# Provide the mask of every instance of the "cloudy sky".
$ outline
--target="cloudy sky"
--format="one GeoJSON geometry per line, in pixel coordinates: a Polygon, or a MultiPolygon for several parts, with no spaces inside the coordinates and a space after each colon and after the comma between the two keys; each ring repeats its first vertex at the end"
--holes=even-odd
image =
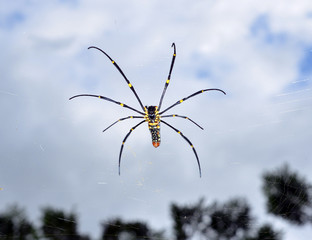
{"type": "Polygon", "coordinates": [[[80,231],[99,238],[101,220],[117,216],[130,220],[145,220],[155,229],[170,228],[169,203],[174,202],[183,204],[196,202],[200,197],[205,197],[207,205],[215,200],[222,202],[237,196],[246,197],[258,224],[269,222],[277,229],[283,229],[285,240],[301,240],[311,236],[311,227],[295,227],[267,215],[261,189],[261,173],[287,163],[312,183],[311,141],[312,131],[312,6],[310,0],[292,0],[259,1],[247,0],[227,1],[223,0],[171,1],[155,0],[113,1],[93,0],[9,1],[3,0],[0,4],[0,104],[1,108],[0,181],[0,211],[13,202],[25,207],[30,220],[37,221],[40,216],[40,208],[49,205],[67,210],[74,210],[79,214],[80,231]],[[177,45],[177,56],[170,84],[163,103],[163,108],[198,90],[208,88],[220,88],[227,92],[226,96],[218,92],[208,92],[186,101],[167,113],[186,115],[202,126],[204,131],[184,119],[167,119],[168,122],[183,132],[193,143],[198,153],[202,168],[202,178],[199,178],[197,163],[191,148],[177,133],[163,124],[161,129],[162,143],[158,149],[153,148],[147,125],[143,124],[132,133],[125,144],[121,168],[121,176],[118,175],[118,156],[122,140],[132,126],[140,121],[133,119],[120,122],[103,134],[103,129],[118,119],[136,113],[112,103],[94,98],[79,98],[69,101],[69,97],[82,93],[101,94],[139,109],[139,104],[122,77],[106,57],[100,51],[86,49],[92,45],[102,48],[120,65],[134,86],[144,105],[157,105],[167,77],[173,52],[172,41],[177,45]]]}

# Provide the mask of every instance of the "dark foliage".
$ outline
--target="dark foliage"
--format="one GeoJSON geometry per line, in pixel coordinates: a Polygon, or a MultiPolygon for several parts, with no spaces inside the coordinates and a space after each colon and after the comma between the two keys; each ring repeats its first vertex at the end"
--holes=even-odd
{"type": "Polygon", "coordinates": [[[202,198],[199,202],[193,205],[178,206],[177,204],[172,204],[171,207],[171,216],[174,223],[173,229],[174,228],[175,237],[177,240],[181,240],[190,239],[194,234],[202,231],[203,224],[199,224],[204,221],[204,217],[206,214],[207,210],[204,206],[204,201],[202,198]]]}
{"type": "Polygon", "coordinates": [[[250,215],[250,209],[247,203],[241,199],[234,199],[222,204],[214,203],[209,206],[204,206],[204,202],[202,198],[199,202],[193,205],[179,206],[176,204],[171,204],[171,215],[174,222],[174,226],[175,238],[178,240],[183,240],[190,239],[196,235],[202,238],[213,239],[237,239],[247,234],[251,224],[252,219],[250,215]]]}
{"type": "Polygon", "coordinates": [[[311,185],[307,183],[305,179],[301,177],[296,173],[290,171],[287,165],[286,165],[281,168],[271,172],[265,173],[263,176],[264,183],[263,188],[264,193],[267,199],[267,203],[266,203],[268,212],[296,224],[301,225],[306,223],[311,220],[311,214],[312,198],[311,185]]]}
{"type": "Polygon", "coordinates": [[[15,205],[13,205],[8,207],[6,211],[2,214],[0,216],[0,239],[37,239],[37,235],[36,234],[35,229],[32,224],[26,218],[26,214],[25,216],[24,210],[15,205]]]}
{"type": "Polygon", "coordinates": [[[0,219],[0,239],[4,239],[6,238],[13,237],[14,235],[14,226],[12,218],[7,216],[1,216],[0,219]]]}
{"type": "MultiPolygon", "coordinates": [[[[215,202],[209,205],[205,205],[204,199],[200,199],[197,203],[185,205],[172,204],[170,209],[171,217],[173,221],[173,238],[180,240],[198,239],[221,240],[282,240],[282,233],[274,230],[272,226],[268,224],[262,225],[258,229],[254,223],[255,221],[251,215],[249,206],[244,199],[236,198],[223,203],[215,202]]],[[[287,220],[291,223],[302,225],[312,220],[311,208],[312,204],[312,186],[296,173],[290,171],[286,165],[275,171],[264,173],[263,178],[264,182],[263,187],[264,192],[267,199],[267,206],[269,213],[273,214],[287,220]]],[[[27,220],[23,209],[13,205],[0,214],[0,239],[27,239],[74,240],[89,240],[89,237],[79,234],[76,214],[71,212],[69,213],[49,207],[42,209],[41,228],[35,228],[32,223],[27,220]]],[[[157,232],[151,229],[145,222],[139,221],[125,221],[119,218],[116,218],[102,223],[102,240],[141,240],[145,239],[156,240],[165,240],[164,232],[157,232]]]]}
{"type": "Polygon", "coordinates": [[[56,240],[75,240],[88,239],[88,237],[84,237],[79,234],[77,230],[77,218],[75,214],[73,213],[66,213],[61,210],[57,210],[49,207],[42,209],[42,230],[44,235],[47,239],[56,240]]]}
{"type": "Polygon", "coordinates": [[[254,237],[249,237],[245,239],[248,240],[280,240],[281,238],[281,234],[278,232],[274,231],[271,225],[267,224],[266,224],[261,227],[260,227],[254,237]]]}
{"type": "Polygon", "coordinates": [[[242,199],[234,199],[222,204],[214,203],[210,208],[210,224],[206,230],[208,234],[212,231],[216,238],[232,239],[236,237],[242,236],[247,234],[252,222],[252,218],[250,215],[250,208],[246,201],[242,199]]]}
{"type": "Polygon", "coordinates": [[[117,240],[122,239],[133,240],[154,239],[158,239],[162,238],[162,233],[160,232],[154,232],[148,227],[146,223],[137,221],[125,222],[122,220],[118,218],[117,218],[106,222],[102,224],[103,228],[103,232],[102,237],[101,239],[106,240],[117,240]]]}

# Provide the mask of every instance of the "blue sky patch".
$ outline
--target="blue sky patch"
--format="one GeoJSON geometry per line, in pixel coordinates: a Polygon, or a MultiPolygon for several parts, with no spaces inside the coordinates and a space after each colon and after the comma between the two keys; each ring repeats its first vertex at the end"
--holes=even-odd
{"type": "Polygon", "coordinates": [[[15,12],[8,14],[9,15],[2,17],[4,18],[0,18],[0,27],[2,28],[11,29],[15,27],[17,25],[25,20],[25,15],[20,12],[15,12]]]}
{"type": "Polygon", "coordinates": [[[269,15],[259,15],[253,22],[250,27],[250,31],[252,36],[256,38],[259,38],[264,42],[268,44],[280,44],[284,43],[287,39],[287,34],[282,32],[276,33],[272,32],[272,30],[270,26],[270,20],[268,16],[269,15]]]}
{"type": "Polygon", "coordinates": [[[58,1],[62,4],[66,4],[69,5],[73,7],[75,7],[79,5],[79,0],[60,0],[58,1]]]}
{"type": "Polygon", "coordinates": [[[312,72],[312,46],[307,49],[306,49],[305,53],[303,57],[299,62],[299,74],[305,76],[310,75],[312,72]]]}
{"type": "Polygon", "coordinates": [[[312,73],[312,47],[308,48],[310,47],[304,49],[305,52],[303,56],[298,62],[297,70],[298,72],[296,79],[295,79],[283,88],[283,92],[287,93],[299,91],[304,91],[311,85],[311,81],[310,77],[312,73]]]}
{"type": "Polygon", "coordinates": [[[197,76],[197,78],[204,79],[206,79],[210,77],[211,75],[209,71],[204,69],[199,69],[196,74],[197,76]]]}

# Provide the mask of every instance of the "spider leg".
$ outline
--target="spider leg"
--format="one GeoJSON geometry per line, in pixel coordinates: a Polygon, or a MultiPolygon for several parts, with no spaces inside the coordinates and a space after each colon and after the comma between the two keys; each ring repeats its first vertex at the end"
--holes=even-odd
{"type": "Polygon", "coordinates": [[[175,43],[172,43],[172,47],[174,47],[174,51],[172,59],[170,68],[167,80],[166,81],[163,92],[162,93],[158,107],[159,111],[160,110],[162,103],[165,93],[170,81],[171,75],[175,60],[176,56],[176,48],[175,43]]]}
{"type": "Polygon", "coordinates": [[[201,168],[199,159],[196,151],[191,141],[185,136],[177,129],[166,122],[162,120],[160,121],[162,122],[174,130],[184,138],[189,144],[192,148],[197,160],[199,170],[200,178],[201,176],[201,168]]]}
{"type": "Polygon", "coordinates": [[[211,91],[214,90],[219,91],[226,95],[226,94],[223,90],[215,88],[211,89],[206,89],[200,90],[190,95],[189,96],[178,101],[161,112],[159,113],[160,115],[167,111],[173,107],[181,103],[190,98],[202,93],[207,91],[211,91]]]}
{"type": "Polygon", "coordinates": [[[114,100],[107,97],[102,96],[100,95],[84,94],[78,94],[80,95],[76,95],[68,99],[70,100],[77,97],[86,96],[95,97],[105,100],[115,103],[121,106],[132,110],[140,114],[145,115],[144,113],[129,106],[125,104],[114,100]]]}
{"type": "Polygon", "coordinates": [[[130,130],[123,140],[122,143],[119,156],[119,166],[118,164],[119,168],[119,174],[120,176],[120,171],[121,157],[124,145],[124,144],[129,136],[135,128],[142,124],[142,123],[146,121],[147,120],[144,120],[142,121],[130,129],[130,130]]]}
{"type": "Polygon", "coordinates": [[[190,121],[203,130],[203,128],[201,126],[191,119],[185,116],[177,115],[178,114],[173,114],[171,115],[167,115],[161,116],[161,118],[170,117],[178,117],[186,119],[190,121]]]}
{"type": "Polygon", "coordinates": [[[134,118],[145,118],[142,116],[130,116],[123,118],[119,119],[113,123],[105,129],[102,131],[104,132],[115,124],[121,121],[131,118],[131,119],[134,118]]]}
{"type": "Polygon", "coordinates": [[[98,50],[100,51],[109,58],[109,59],[121,74],[126,81],[128,85],[134,94],[138,101],[143,111],[144,111],[144,108],[142,103],[135,90],[133,86],[127,78],[121,69],[115,61],[105,52],[101,49],[97,47],[93,46],[91,46],[87,49],[89,49],[93,48],[98,50]]]}

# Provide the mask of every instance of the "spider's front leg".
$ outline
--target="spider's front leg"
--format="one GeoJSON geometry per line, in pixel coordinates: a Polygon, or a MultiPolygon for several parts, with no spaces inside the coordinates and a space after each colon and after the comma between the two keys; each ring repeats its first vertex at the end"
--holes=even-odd
{"type": "Polygon", "coordinates": [[[102,131],[104,132],[108,129],[114,125],[119,122],[127,119],[140,118],[145,118],[142,116],[130,116],[123,118],[119,119],[113,123],[105,129],[102,131]]]}

